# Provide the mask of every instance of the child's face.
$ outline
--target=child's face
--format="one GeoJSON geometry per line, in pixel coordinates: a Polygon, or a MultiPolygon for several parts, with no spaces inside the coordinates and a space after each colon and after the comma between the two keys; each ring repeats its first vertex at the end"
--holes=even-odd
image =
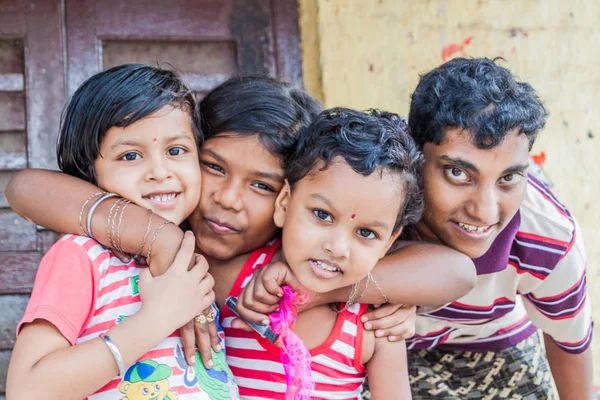
{"type": "Polygon", "coordinates": [[[246,253],[264,245],[275,236],[278,230],[273,221],[274,202],[283,185],[284,173],[278,158],[270,153],[261,143],[257,135],[245,136],[223,133],[206,141],[200,152],[200,161],[203,174],[202,194],[199,206],[188,219],[197,238],[197,245],[203,254],[221,260],[227,260],[246,253]]]}
{"type": "Polygon", "coordinates": [[[105,190],[116,193],[129,200],[158,214],[164,218],[178,224],[185,220],[197,206],[200,197],[201,177],[198,158],[198,153],[189,113],[168,105],[148,116],[124,128],[113,127],[108,130],[100,146],[100,154],[95,163],[98,179],[98,185],[105,190]]]}
{"type": "Polygon", "coordinates": [[[355,172],[341,157],[336,157],[325,171],[319,171],[317,167],[308,175],[299,181],[291,192],[287,184],[276,200],[275,223],[283,229],[283,253],[285,260],[301,283],[311,291],[321,293],[356,283],[367,276],[379,259],[383,257],[400,232],[392,232],[404,195],[399,174],[377,171],[366,177],[355,172]]]}

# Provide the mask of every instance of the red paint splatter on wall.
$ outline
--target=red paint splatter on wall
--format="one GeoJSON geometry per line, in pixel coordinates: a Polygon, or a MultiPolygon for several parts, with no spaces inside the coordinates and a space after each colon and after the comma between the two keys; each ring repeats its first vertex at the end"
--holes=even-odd
{"type": "Polygon", "coordinates": [[[532,154],[531,157],[536,164],[542,167],[545,162],[546,158],[546,153],[542,151],[543,152],[541,152],[537,154],[532,154]]]}
{"type": "Polygon", "coordinates": [[[462,43],[458,44],[457,43],[453,43],[443,48],[442,51],[441,57],[444,62],[449,58],[456,53],[460,52],[463,56],[465,54],[464,52],[464,48],[471,43],[473,37],[471,36],[465,39],[462,43]]]}

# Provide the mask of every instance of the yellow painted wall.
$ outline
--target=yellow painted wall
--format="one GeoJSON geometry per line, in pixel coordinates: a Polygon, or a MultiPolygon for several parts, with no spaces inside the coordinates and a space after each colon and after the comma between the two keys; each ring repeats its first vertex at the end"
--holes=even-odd
{"type": "MultiPolygon", "coordinates": [[[[600,161],[600,52],[598,48],[600,41],[600,2],[588,0],[300,0],[300,21],[302,36],[304,77],[306,88],[324,101],[326,106],[346,106],[361,109],[377,107],[407,115],[410,94],[416,86],[418,75],[440,64],[444,47],[461,43],[470,36],[473,40],[463,48],[466,56],[505,57],[507,66],[523,80],[530,82],[537,90],[551,112],[547,125],[533,149],[534,154],[543,150],[547,155],[545,170],[554,184],[553,191],[570,209],[581,225],[586,240],[588,257],[588,286],[592,296],[600,283],[600,247],[596,244],[600,236],[600,161]]],[[[600,323],[596,324],[594,345],[595,382],[600,385],[600,323]]],[[[593,297],[595,321],[600,321],[600,294],[593,297]]]]}

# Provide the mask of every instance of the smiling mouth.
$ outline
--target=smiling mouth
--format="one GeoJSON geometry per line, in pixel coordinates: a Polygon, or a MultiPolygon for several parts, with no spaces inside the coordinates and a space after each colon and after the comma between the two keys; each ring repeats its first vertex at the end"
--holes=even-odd
{"type": "Polygon", "coordinates": [[[179,197],[181,193],[179,192],[172,192],[168,193],[159,193],[147,195],[142,197],[145,200],[151,203],[155,206],[160,209],[167,209],[172,207],[176,204],[179,197]]]}
{"type": "Polygon", "coordinates": [[[311,259],[310,261],[310,265],[312,269],[314,274],[321,278],[333,278],[344,273],[336,264],[330,263],[323,260],[319,260],[311,259]]]}
{"type": "Polygon", "coordinates": [[[471,234],[482,235],[488,233],[490,230],[495,224],[494,225],[482,226],[478,226],[467,224],[460,222],[456,222],[454,223],[458,226],[464,231],[471,234]]]}

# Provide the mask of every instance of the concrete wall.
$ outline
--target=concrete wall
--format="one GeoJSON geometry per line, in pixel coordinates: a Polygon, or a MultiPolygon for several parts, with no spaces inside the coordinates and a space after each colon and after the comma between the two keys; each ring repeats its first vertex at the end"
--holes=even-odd
{"type": "MultiPolygon", "coordinates": [[[[360,109],[378,107],[407,115],[410,94],[418,82],[418,75],[441,63],[444,54],[493,57],[502,56],[511,70],[535,87],[551,112],[547,126],[533,149],[534,153],[544,152],[546,156],[545,169],[554,184],[553,191],[578,219],[586,239],[588,256],[588,285],[591,296],[600,283],[600,246],[595,245],[600,236],[600,187],[598,183],[600,176],[600,111],[596,107],[600,106],[600,26],[597,21],[600,16],[600,2],[589,0],[425,0],[300,0],[304,76],[306,89],[322,99],[327,106],[347,106],[360,109]]],[[[594,346],[595,382],[600,385],[600,324],[596,324],[594,346]]],[[[594,297],[595,321],[600,315],[600,295],[594,297]]]]}

